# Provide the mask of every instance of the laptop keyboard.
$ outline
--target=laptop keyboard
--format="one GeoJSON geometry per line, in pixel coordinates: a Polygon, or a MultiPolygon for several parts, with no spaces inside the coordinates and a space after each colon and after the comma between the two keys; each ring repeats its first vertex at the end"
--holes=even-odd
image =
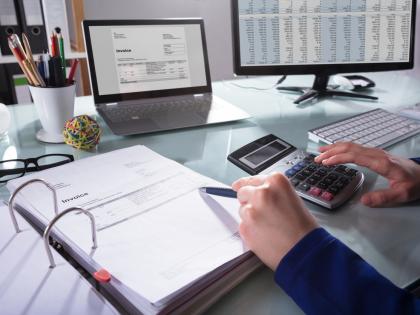
{"type": "Polygon", "coordinates": [[[113,123],[117,123],[156,116],[163,113],[172,112],[180,113],[181,112],[191,112],[198,113],[210,111],[211,99],[205,98],[200,99],[192,99],[174,100],[162,102],[138,104],[132,105],[122,105],[108,108],[104,111],[106,115],[113,123]]]}

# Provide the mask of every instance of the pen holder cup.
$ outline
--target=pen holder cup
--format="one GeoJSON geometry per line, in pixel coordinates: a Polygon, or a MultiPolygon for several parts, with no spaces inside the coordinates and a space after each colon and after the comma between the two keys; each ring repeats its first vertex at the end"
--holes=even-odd
{"type": "Polygon", "coordinates": [[[42,129],[37,132],[36,137],[39,141],[50,143],[64,143],[63,130],[66,121],[74,117],[75,88],[75,83],[64,87],[45,87],[47,88],[39,87],[29,86],[30,90],[42,127],[42,129]]]}

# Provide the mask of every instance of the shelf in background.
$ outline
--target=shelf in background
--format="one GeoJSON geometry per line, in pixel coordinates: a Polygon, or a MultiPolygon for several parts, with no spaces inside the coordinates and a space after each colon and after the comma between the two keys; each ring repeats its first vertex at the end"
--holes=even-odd
{"type": "MultiPolygon", "coordinates": [[[[72,52],[68,54],[66,54],[66,59],[85,59],[86,57],[86,53],[84,52],[72,52]]],[[[5,64],[16,63],[16,58],[12,55],[8,55],[6,56],[0,56],[0,64],[5,64]]],[[[39,55],[40,54],[35,54],[34,57],[36,61],[37,59],[37,58],[39,55]]]]}

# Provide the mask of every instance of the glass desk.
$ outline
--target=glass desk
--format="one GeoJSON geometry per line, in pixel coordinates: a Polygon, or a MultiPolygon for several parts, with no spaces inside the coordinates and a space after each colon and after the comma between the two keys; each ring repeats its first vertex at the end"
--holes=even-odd
{"type": "MultiPolygon", "coordinates": [[[[228,184],[246,174],[228,161],[226,157],[231,152],[247,143],[267,134],[272,133],[301,148],[316,152],[318,145],[308,142],[307,130],[359,113],[379,107],[392,111],[420,102],[419,80],[410,76],[408,72],[368,74],[378,85],[372,92],[379,97],[379,102],[369,102],[345,99],[325,99],[318,102],[298,106],[292,103],[296,95],[279,93],[275,90],[258,91],[244,87],[268,88],[276,82],[277,77],[266,77],[214,83],[214,93],[247,111],[253,117],[248,120],[225,124],[127,137],[119,137],[112,134],[101,118],[96,115],[91,97],[78,98],[76,102],[76,114],[86,113],[95,116],[103,129],[101,141],[96,150],[90,152],[78,151],[66,145],[42,144],[35,139],[35,133],[40,127],[33,104],[9,106],[12,116],[12,126],[8,134],[0,143],[0,159],[24,158],[53,153],[71,153],[78,159],[129,146],[141,144],[196,171],[228,184]]],[[[361,191],[337,211],[332,213],[308,202],[308,207],[324,227],[358,253],[384,275],[399,286],[405,286],[420,277],[420,201],[396,208],[371,209],[359,204],[360,195],[365,191],[384,187],[387,181],[364,169],[366,181],[361,191]]],[[[252,275],[208,310],[206,314],[301,314],[300,310],[284,292],[274,284],[272,272],[264,268],[252,275]]],[[[420,135],[389,148],[392,153],[408,157],[420,156],[420,135]]],[[[287,78],[286,85],[311,85],[311,76],[294,76],[287,78]]],[[[3,185],[0,189],[0,199],[6,199],[9,194],[3,185]]]]}

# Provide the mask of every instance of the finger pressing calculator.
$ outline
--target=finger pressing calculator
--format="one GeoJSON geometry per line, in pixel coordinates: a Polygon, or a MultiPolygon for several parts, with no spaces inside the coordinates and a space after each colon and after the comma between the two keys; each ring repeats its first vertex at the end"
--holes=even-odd
{"type": "Polygon", "coordinates": [[[363,173],[346,165],[326,166],[314,162],[315,155],[306,152],[298,149],[281,139],[271,134],[248,144],[232,153],[228,156],[228,160],[251,175],[264,174],[268,174],[277,171],[282,173],[287,176],[294,187],[299,196],[310,201],[329,209],[334,209],[346,202],[360,188],[363,183],[364,179],[363,173]]]}

